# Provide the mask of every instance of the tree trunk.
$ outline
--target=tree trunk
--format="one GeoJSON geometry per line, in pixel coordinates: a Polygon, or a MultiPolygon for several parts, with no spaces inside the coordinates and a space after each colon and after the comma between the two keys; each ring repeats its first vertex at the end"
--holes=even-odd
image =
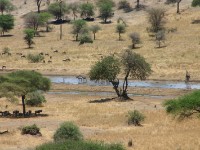
{"type": "Polygon", "coordinates": [[[119,83],[119,79],[117,82],[113,81],[109,81],[112,83],[113,87],[113,88],[115,91],[118,97],[121,97],[121,95],[118,89],[119,83]]]}
{"type": "Polygon", "coordinates": [[[78,41],[78,33],[76,36],[76,41],[78,41]]]}
{"type": "Polygon", "coordinates": [[[105,16],[104,23],[107,23],[107,18],[105,16]]]}
{"type": "Polygon", "coordinates": [[[121,39],[121,35],[119,31],[119,42],[121,39]]]}
{"type": "Polygon", "coordinates": [[[128,82],[128,77],[130,73],[130,70],[128,70],[124,79],[123,88],[122,94],[121,97],[123,97],[126,101],[126,99],[130,99],[127,94],[128,82]]]}
{"type": "Polygon", "coordinates": [[[133,42],[132,47],[133,50],[135,48],[135,44],[133,42]]]}
{"type": "Polygon", "coordinates": [[[38,5],[38,13],[40,13],[40,5],[38,5]]]}
{"type": "Polygon", "coordinates": [[[180,0],[178,1],[177,2],[177,13],[180,13],[180,8],[179,7],[181,0],[180,0]]]}
{"type": "Polygon", "coordinates": [[[96,38],[95,33],[93,33],[94,35],[94,41],[96,38]]]}
{"type": "Polygon", "coordinates": [[[22,100],[23,112],[23,113],[24,118],[26,113],[25,104],[25,95],[22,95],[22,100]]]}
{"type": "Polygon", "coordinates": [[[137,4],[136,8],[139,8],[140,7],[139,2],[141,1],[137,0],[137,4]]]}

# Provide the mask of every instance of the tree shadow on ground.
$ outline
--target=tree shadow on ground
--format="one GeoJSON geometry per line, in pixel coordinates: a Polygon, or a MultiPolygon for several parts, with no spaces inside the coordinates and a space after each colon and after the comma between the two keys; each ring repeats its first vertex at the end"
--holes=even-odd
{"type": "Polygon", "coordinates": [[[97,100],[90,100],[89,103],[102,103],[109,102],[117,98],[115,97],[113,98],[108,98],[97,100]]]}

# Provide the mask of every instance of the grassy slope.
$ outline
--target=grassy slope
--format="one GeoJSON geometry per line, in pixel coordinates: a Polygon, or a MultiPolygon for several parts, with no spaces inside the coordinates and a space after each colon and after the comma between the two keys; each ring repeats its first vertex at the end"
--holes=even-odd
{"type": "MultiPolygon", "coordinates": [[[[59,26],[53,26],[53,32],[49,33],[41,33],[42,37],[36,37],[34,40],[36,44],[35,44],[33,49],[28,49],[23,39],[23,19],[20,17],[32,10],[36,10],[36,6],[33,0],[24,5],[22,1],[21,2],[12,0],[17,6],[19,9],[12,13],[16,16],[16,24],[15,29],[10,32],[11,37],[1,37],[0,40],[1,45],[0,50],[8,46],[12,51],[12,57],[0,56],[0,65],[6,65],[8,69],[37,69],[44,73],[71,74],[87,74],[92,64],[93,64],[103,56],[109,55],[115,53],[119,55],[123,51],[130,46],[131,42],[128,36],[130,32],[138,32],[141,34],[142,42],[139,46],[141,48],[134,50],[143,55],[152,66],[154,72],[150,78],[153,79],[179,79],[184,80],[185,72],[186,68],[191,74],[191,79],[199,79],[198,68],[200,62],[198,50],[199,50],[199,44],[200,40],[199,35],[200,32],[198,24],[191,24],[192,19],[198,19],[199,12],[199,8],[190,8],[190,1],[185,1],[181,6],[181,14],[177,15],[175,12],[175,6],[165,6],[163,1],[159,2],[152,1],[142,2],[149,7],[150,7],[156,4],[158,7],[162,7],[167,10],[166,21],[166,28],[176,28],[179,30],[175,33],[171,33],[167,34],[166,47],[160,49],[156,48],[154,40],[150,37],[146,31],[146,27],[148,27],[146,11],[134,11],[127,14],[117,10],[115,12],[115,16],[112,20],[113,24],[104,25],[100,24],[102,30],[97,35],[97,40],[92,44],[86,44],[81,46],[76,42],[73,41],[74,39],[72,34],[70,34],[72,25],[68,24],[63,25],[63,40],[59,41],[59,26]],[[25,59],[20,58],[20,56],[16,55],[17,52],[21,52],[26,55],[30,53],[41,53],[39,52],[49,53],[52,57],[52,64],[44,63],[31,64],[25,59]],[[120,16],[126,20],[128,24],[127,32],[122,35],[124,41],[117,41],[118,35],[115,31],[116,20],[120,16]],[[70,58],[71,62],[62,62],[66,58],[70,58]],[[58,50],[60,53],[53,53],[53,50],[58,50]],[[62,52],[66,52],[65,56],[62,52]]],[[[89,25],[95,24],[99,24],[100,20],[97,19],[95,22],[89,23],[89,25]]],[[[46,56],[44,60],[48,61],[50,57],[46,56]]],[[[47,6],[43,5],[43,9],[47,6]]]]}

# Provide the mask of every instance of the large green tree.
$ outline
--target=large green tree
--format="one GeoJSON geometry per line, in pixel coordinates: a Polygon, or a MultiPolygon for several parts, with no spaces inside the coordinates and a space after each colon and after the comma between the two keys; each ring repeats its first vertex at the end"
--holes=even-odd
{"type": "Polygon", "coordinates": [[[11,15],[0,15],[0,21],[1,35],[3,36],[5,32],[7,32],[12,29],[13,29],[14,25],[14,17],[11,15]]]}
{"type": "Polygon", "coordinates": [[[113,8],[115,4],[114,3],[112,0],[99,0],[97,4],[99,8],[100,18],[105,22],[103,23],[107,23],[107,19],[113,17],[114,13],[113,12],[113,8]]]}
{"type": "Polygon", "coordinates": [[[87,26],[86,21],[79,19],[80,20],[75,20],[73,23],[73,27],[72,34],[74,34],[76,38],[76,41],[78,41],[79,35],[81,32],[85,32],[82,30],[87,29],[87,26]]]}
{"type": "Polygon", "coordinates": [[[48,11],[53,15],[54,15],[57,20],[63,19],[61,18],[67,13],[69,13],[69,8],[65,2],[61,1],[59,2],[55,2],[50,4],[48,8],[48,11]]]}
{"type": "Polygon", "coordinates": [[[50,89],[51,83],[49,79],[45,77],[44,77],[39,73],[34,71],[30,71],[22,70],[23,71],[18,71],[14,72],[1,76],[0,77],[0,93],[1,97],[7,97],[11,99],[12,99],[17,96],[21,96],[22,100],[23,112],[24,117],[26,116],[25,101],[25,97],[28,93],[33,92],[39,90],[43,91],[47,91],[50,89]]]}
{"type": "Polygon", "coordinates": [[[0,11],[2,15],[3,15],[3,14],[5,11],[8,12],[13,10],[14,9],[14,5],[9,1],[11,0],[0,0],[0,11]]]}
{"type": "Polygon", "coordinates": [[[200,91],[198,90],[186,95],[180,97],[176,99],[164,101],[164,105],[166,108],[167,113],[173,114],[174,116],[180,118],[178,119],[182,119],[188,117],[189,117],[195,114],[200,115],[200,91]]]}
{"type": "Polygon", "coordinates": [[[108,56],[99,61],[93,66],[92,67],[89,73],[90,79],[93,80],[106,80],[112,83],[114,89],[118,97],[122,99],[129,99],[128,94],[127,96],[128,81],[128,77],[130,77],[133,79],[138,79],[143,80],[150,75],[151,71],[152,73],[150,65],[146,62],[144,58],[138,54],[135,53],[130,50],[126,50],[121,57],[121,60],[118,59],[112,56],[108,56]],[[119,75],[120,71],[121,69],[125,75],[122,87],[119,87],[119,81],[117,77],[119,75]]]}
{"type": "Polygon", "coordinates": [[[91,18],[94,14],[94,5],[91,3],[84,3],[80,5],[80,9],[81,17],[87,18],[91,18]]]}

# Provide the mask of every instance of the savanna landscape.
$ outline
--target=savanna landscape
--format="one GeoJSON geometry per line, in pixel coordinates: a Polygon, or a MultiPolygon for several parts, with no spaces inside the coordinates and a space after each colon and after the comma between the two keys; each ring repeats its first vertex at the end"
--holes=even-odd
{"type": "Polygon", "coordinates": [[[95,0],[0,0],[0,8],[1,12],[0,21],[0,59],[0,116],[0,150],[69,150],[189,150],[200,150],[200,121],[199,117],[200,111],[200,96],[198,88],[171,88],[130,86],[130,82],[145,80],[154,84],[167,83],[181,83],[185,85],[196,84],[200,81],[199,67],[200,63],[200,0],[95,0]],[[51,77],[77,77],[78,84],[71,84],[62,82],[58,83],[52,82],[51,77]],[[26,133],[25,129],[33,125],[39,128],[38,134],[26,133]],[[3,2],[9,1],[9,7],[2,8],[3,2]],[[74,148],[63,148],[63,145],[70,145],[74,148]],[[7,15],[9,21],[4,21],[3,17],[7,15]],[[98,84],[104,81],[111,84],[98,84]],[[88,84],[93,80],[95,85],[88,84]],[[59,144],[53,146],[47,144],[59,144]],[[11,114],[3,112],[10,111],[11,114]],[[33,112],[38,111],[38,115],[33,112]],[[176,8],[179,3],[179,9],[176,8]]]}

